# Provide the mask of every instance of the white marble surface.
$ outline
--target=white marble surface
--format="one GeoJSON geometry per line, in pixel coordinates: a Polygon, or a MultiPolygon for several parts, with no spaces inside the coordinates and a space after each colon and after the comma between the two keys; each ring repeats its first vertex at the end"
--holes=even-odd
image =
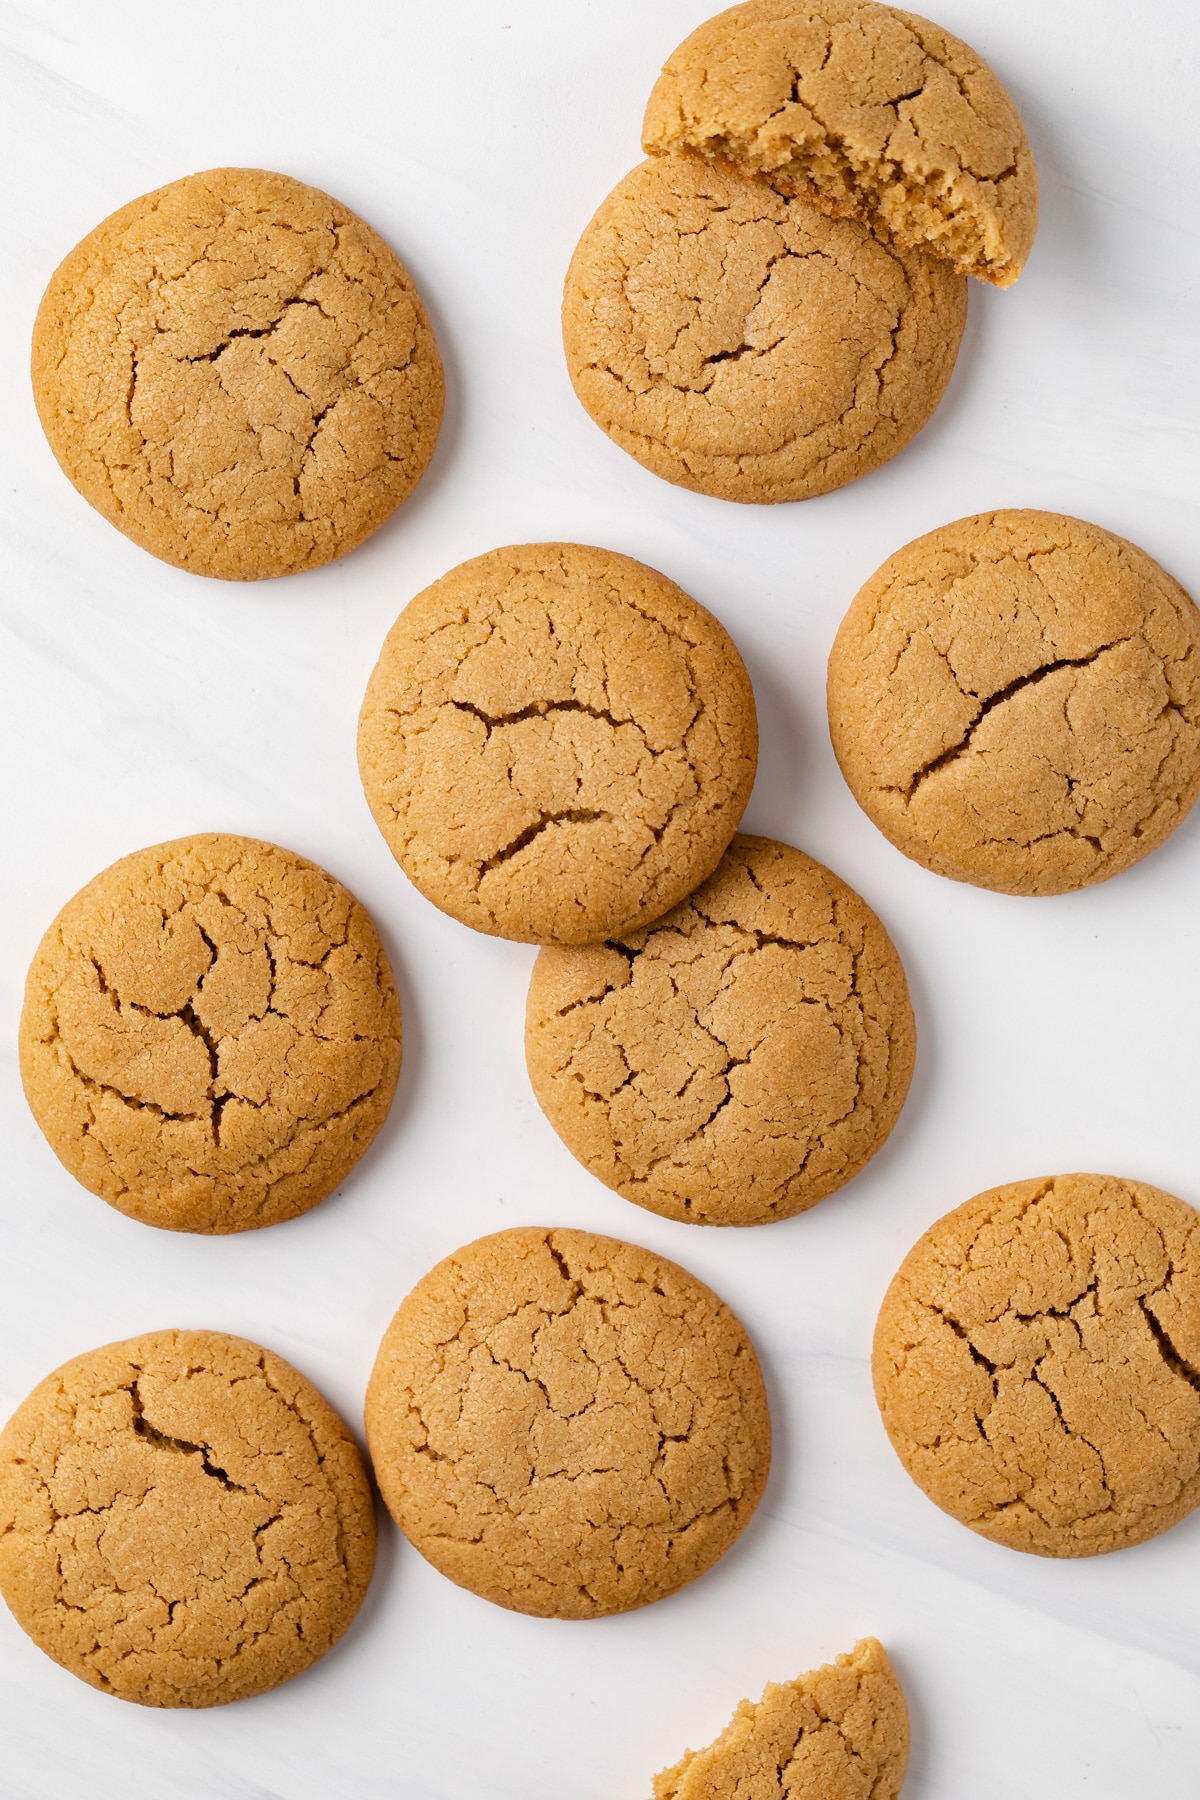
{"type": "Polygon", "coordinates": [[[532,1621],[492,1608],[439,1578],[387,1525],[368,1603],[341,1646],[306,1676],[262,1699],[199,1715],[150,1712],[95,1694],[41,1656],[0,1608],[0,1790],[5,1800],[563,1800],[644,1800],[653,1771],[716,1734],[737,1699],[877,1633],[893,1651],[912,1704],[915,1744],[905,1800],[1193,1800],[1200,1787],[1200,1513],[1151,1545],[1063,1565],[991,1547],[934,1510],[892,1456],[871,1398],[867,1359],[873,1316],[891,1271],[920,1230],[951,1206],[996,1181],[1080,1167],[1132,1173],[1199,1203],[1200,811],[1153,858],[1107,886],[1059,900],[1004,899],[927,875],[889,848],[850,800],[828,745],[821,692],[827,648],[850,596],[886,554],[923,530],[987,506],[1032,505],[1078,513],[1134,538],[1199,593],[1195,105],[1200,17],[1190,0],[938,0],[937,18],[984,53],[1019,100],[1043,175],[1042,232],[1020,285],[1003,295],[973,286],[964,348],[942,408],[917,441],[882,471],[820,501],[760,510],[710,501],[658,482],[607,442],[573,401],[557,339],[559,284],[578,231],[638,153],[640,110],[663,56],[709,11],[709,0],[248,0],[234,9],[146,0],[33,0],[0,7],[5,232],[0,284],[4,867],[0,937],[0,1110],[4,1179],[0,1277],[0,1416],[68,1354],[162,1324],[208,1325],[254,1336],[296,1362],[356,1426],[375,1344],[398,1299],[435,1259],[478,1233],[528,1221],[585,1226],[647,1243],[693,1268],[740,1311],[764,1357],[777,1433],[775,1468],[760,1513],[724,1563],[680,1596],[630,1616],[587,1625],[532,1621]],[[571,538],[630,551],[675,577],[729,627],[756,681],[763,759],[747,822],[825,859],[879,909],[907,960],[922,1038],[915,1087],[893,1140],[860,1179],[806,1217],[741,1234],[677,1226],[620,1201],[573,1163],[532,1102],[520,1049],[528,950],[470,934],[422,902],[393,865],[358,790],[353,748],[355,709],[386,628],[412,593],[450,566],[497,543],[571,538]],[[30,323],[49,272],[83,233],[131,196],[220,162],[275,166],[339,195],[389,238],[423,289],[448,368],[449,411],[434,463],[414,498],[367,546],[331,568],[276,583],[229,587],[171,571],[116,534],[67,485],[39,432],[25,371],[30,323]],[[339,1194],[300,1221],[229,1240],[178,1237],[129,1222],[73,1184],[41,1139],[20,1094],[14,1043],[23,974],[42,929],[70,893],[119,854],[166,837],[214,827],[264,836],[316,858],[355,888],[378,920],[402,984],[407,1049],[399,1096],[379,1141],[339,1194]]]}

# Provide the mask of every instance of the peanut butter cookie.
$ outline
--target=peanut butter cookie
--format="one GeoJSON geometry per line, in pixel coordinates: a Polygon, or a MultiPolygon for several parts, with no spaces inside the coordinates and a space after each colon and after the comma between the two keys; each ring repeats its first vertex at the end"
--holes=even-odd
{"type": "Polygon", "coordinates": [[[1136,1545],[1170,1528],[1200,1504],[1200,1213],[1168,1193],[1124,1179],[1084,1174],[1018,1182],[983,1193],[938,1221],[906,1256],[885,1297],[876,1329],[873,1362],[876,1395],[892,1444],[912,1478],[938,1506],[985,1537],[1015,1549],[1056,1557],[1080,1557],[1136,1545]]]}
{"type": "Polygon", "coordinates": [[[861,589],[843,620],[831,652],[827,687],[833,748],[856,801],[896,847],[922,865],[951,878],[1013,894],[1046,895],[1066,892],[1115,876],[1158,846],[1183,819],[1200,791],[1200,613],[1184,590],[1139,548],[1092,524],[1052,513],[1019,510],[983,514],[942,527],[895,553],[861,589]]]}
{"type": "Polygon", "coordinates": [[[21,1627],[47,1655],[89,1684],[119,1698],[158,1707],[207,1707],[260,1694],[308,1668],[342,1636],[362,1602],[374,1567],[375,1525],[371,1493],[358,1451],[342,1422],[315,1389],[282,1359],[243,1339],[212,1332],[167,1330],[98,1349],[64,1364],[30,1394],[0,1434],[0,1590],[21,1627]]]}
{"type": "Polygon", "coordinates": [[[758,1705],[742,1700],[728,1728],[703,1752],[687,1752],[679,1763],[654,1778],[654,1800],[773,1800],[786,1794],[787,1800],[896,1800],[903,1783],[909,1748],[908,1714],[904,1696],[885,1651],[876,1639],[864,1639],[849,1653],[788,1683],[769,1683],[758,1705]]]}
{"type": "Polygon", "coordinates": [[[706,21],[671,55],[652,93],[644,121],[643,144],[648,153],[690,152],[735,164],[834,216],[861,219],[905,247],[925,246],[957,269],[1006,288],[1017,279],[1034,239],[1039,191],[1035,165],[1017,109],[999,80],[971,48],[922,17],[868,0],[749,0],[706,21]]]}
{"type": "Polygon", "coordinates": [[[521,1228],[481,1238],[438,1264],[402,1303],[383,1340],[366,1395],[366,1430],[378,1481],[388,1509],[415,1547],[450,1580],[499,1605],[536,1616],[579,1620],[621,1612],[661,1599],[705,1572],[737,1538],[761,1497],[770,1461],[770,1425],[758,1361],[740,1322],[714,1294],[682,1269],[642,1248],[579,1231],[521,1228]]]}
{"type": "Polygon", "coordinates": [[[613,440],[652,472],[677,484],[723,499],[764,504],[821,495],[869,472],[897,453],[930,418],[952,372],[966,316],[966,283],[941,260],[879,240],[857,220],[828,218],[805,200],[789,199],[763,181],[689,157],[669,157],[641,164],[616,187],[582,235],[566,277],[562,327],[569,373],[583,407],[613,440]]]}
{"type": "Polygon", "coordinates": [[[101,873],[64,907],[45,935],[29,971],[20,1031],[21,1070],[33,1115],[62,1163],[85,1186],[128,1215],[152,1225],[205,1233],[234,1232],[293,1218],[333,1192],[370,1144],[388,1112],[400,1065],[400,1009],[389,965],[370,916],[345,888],[317,866],[285,850],[249,838],[203,834],[138,851],[101,873]]]}
{"type": "Polygon", "coordinates": [[[367,690],[360,721],[359,758],[364,788],[375,819],[406,874],[435,905],[475,930],[524,941],[574,944],[593,941],[657,918],[713,870],[735,830],[754,782],[758,731],[751,684],[733,642],[713,617],[659,573],[615,552],[569,544],[537,544],[497,550],[459,566],[411,601],[389,634],[367,690]]]}
{"type": "Polygon", "coordinates": [[[631,1201],[686,1223],[749,1225],[788,1217],[813,1205],[851,1179],[881,1146],[898,1116],[911,1077],[916,1037],[902,965],[881,923],[858,895],[821,865],[785,843],[738,835],[710,879],[656,924],[597,946],[542,950],[532,974],[527,1008],[526,1051],[533,1092],[563,1141],[594,1175],[631,1201]]]}
{"type": "Polygon", "coordinates": [[[32,379],[39,415],[55,457],[80,494],[133,541],[170,564],[204,575],[247,581],[314,568],[356,547],[398,507],[419,480],[434,450],[443,409],[443,375],[433,334],[412,278],[378,235],[335,199],[285,176],[259,170],[226,168],[189,176],[123,206],[85,238],[54,273],[39,310],[33,336],[32,379]]]}

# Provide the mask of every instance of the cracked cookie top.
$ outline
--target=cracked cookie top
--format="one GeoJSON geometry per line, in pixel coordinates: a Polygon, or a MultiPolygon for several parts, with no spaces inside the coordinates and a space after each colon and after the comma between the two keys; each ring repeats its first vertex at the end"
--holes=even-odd
{"type": "Polygon", "coordinates": [[[841,624],[829,659],[829,721],[834,750],[856,800],[892,843],[923,866],[955,879],[1013,894],[1057,894],[1110,878],[1156,848],[1183,819],[1200,791],[1200,614],[1186,592],[1143,551],[1093,524],[1050,513],[1017,509],[979,515],[940,528],[895,553],[860,590],[841,624]]]}
{"type": "Polygon", "coordinates": [[[564,293],[563,336],[570,377],[584,408],[613,441],[659,477],[715,497],[754,504],[796,500],[826,493],[876,468],[901,449],[931,416],[951,375],[966,315],[966,282],[942,261],[883,242],[856,220],[829,218],[804,200],[789,199],[763,181],[693,158],[673,157],[642,163],[617,186],[586,229],[571,260],[564,293]]]}
{"type": "Polygon", "coordinates": [[[909,1723],[905,1698],[885,1651],[876,1639],[864,1639],[834,1662],[784,1683],[769,1683],[758,1705],[743,1700],[723,1734],[702,1752],[688,1751],[679,1763],[654,1777],[654,1800],[771,1800],[783,1794],[790,1800],[896,1800],[903,1783],[909,1748],[909,1723]]]}
{"type": "Polygon", "coordinates": [[[1167,1530],[1200,1504],[1200,1213],[1156,1188],[1114,1177],[1079,1174],[1014,1183],[979,1195],[936,1223],[905,1258],[885,1297],[876,1329],[873,1362],[876,1396],[893,1446],[910,1475],[938,1506],[982,1535],[1013,1548],[1055,1557],[1084,1556],[1132,1546],[1167,1530]]]}
{"type": "Polygon", "coordinates": [[[389,1108],[400,1065],[400,1008],[387,959],[369,914],[339,882],[304,858],[254,839],[203,834],[135,852],[100,874],[64,907],[45,935],[29,971],[20,1030],[21,1075],[33,1114],[59,1159],[82,1184],[128,1215],[153,1225],[207,1233],[235,1232],[295,1217],[331,1193],[371,1143],[389,1108]]]}
{"type": "Polygon", "coordinates": [[[542,950],[532,974],[527,1007],[526,1052],[531,1081],[540,1105],[569,1148],[598,1178],[630,1200],[683,1223],[749,1225],[785,1218],[808,1208],[850,1180],[886,1140],[904,1101],[914,1061],[915,1032],[902,965],[882,925],[862,899],[828,870],[788,844],[738,834],[713,875],[670,914],[639,932],[586,948],[542,950]]]}
{"type": "Polygon", "coordinates": [[[159,1707],[206,1707],[260,1694],[299,1673],[332,1647],[351,1622],[367,1590],[375,1557],[375,1523],[371,1491],[357,1450],[345,1426],[317,1391],[282,1359],[246,1340],[214,1332],[167,1330],[104,1347],[67,1362],[33,1390],[0,1434],[0,1590],[20,1625],[44,1652],[90,1685],[122,1699],[159,1707]]]}
{"type": "Polygon", "coordinates": [[[54,272],[33,328],[32,378],[39,415],[54,454],[78,491],[117,528],[160,559],[196,573],[238,581],[286,574],[319,566],[357,546],[410,494],[433,453],[444,403],[442,367],[424,307],[407,271],[379,236],[338,201],[285,176],[253,169],[217,169],[185,178],[129,203],[87,236],[54,272]]]}
{"type": "Polygon", "coordinates": [[[424,895],[449,915],[482,932],[529,942],[579,944],[632,928],[664,913],[714,868],[735,830],[754,783],[758,728],[749,678],[732,641],[714,618],[663,575],[616,552],[570,544],[538,544],[498,549],[459,566],[414,598],[391,629],[368,687],[360,721],[358,760],[373,815],[402,868],[424,895]]]}
{"type": "Polygon", "coordinates": [[[461,1586],[499,1605],[536,1616],[581,1620],[626,1611],[666,1596],[705,1572],[737,1538],[761,1497],[770,1461],[770,1425],[759,1364],[741,1324],[717,1296],[684,1270],[642,1248],[580,1231],[521,1227],[477,1240],[435,1266],[404,1301],[384,1336],[366,1395],[366,1429],[380,1492],[401,1530],[433,1566],[461,1586]]]}
{"type": "Polygon", "coordinates": [[[732,163],[836,216],[859,218],[906,247],[924,246],[966,273],[1008,288],[1019,276],[1037,230],[1038,186],[1035,164],[1017,108],[995,75],[971,48],[923,17],[867,0],[749,0],[706,21],[671,55],[651,95],[643,127],[643,146],[650,154],[688,152],[732,163]]]}

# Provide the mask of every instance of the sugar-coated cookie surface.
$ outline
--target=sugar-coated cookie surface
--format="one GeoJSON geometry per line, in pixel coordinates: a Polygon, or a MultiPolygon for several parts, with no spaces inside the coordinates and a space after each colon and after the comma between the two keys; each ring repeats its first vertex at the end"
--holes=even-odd
{"type": "Polygon", "coordinates": [[[120,530],[154,555],[191,572],[234,580],[260,579],[316,567],[354,548],[392,513],[419,480],[435,447],[443,407],[443,370],[423,304],[405,268],[377,234],[338,201],[287,176],[255,169],[222,168],[192,175],[133,201],[104,221],[67,256],[49,283],[33,331],[32,379],[39,415],[55,456],[78,491],[120,530]]]}
{"type": "Polygon", "coordinates": [[[371,918],[342,884],[303,857],[254,839],[204,833],[137,852],[104,870],[66,905],[45,934],[28,974],[20,1031],[21,1074],[33,1114],[59,1159],[82,1184],[130,1216],[160,1227],[209,1233],[237,1232],[295,1217],[331,1193],[362,1155],[387,1115],[402,1057],[400,1010],[390,967],[371,918]]]}
{"type": "Polygon", "coordinates": [[[748,0],[703,23],[669,58],[649,100],[643,128],[643,147],[653,155],[684,151],[728,161],[837,216],[860,218],[908,247],[924,245],[960,270],[1006,288],[1016,280],[1031,247],[1037,223],[1038,187],[1035,163],[1016,106],[996,76],[970,47],[919,15],[864,0],[748,0]]]}
{"type": "Polygon", "coordinates": [[[586,229],[571,260],[564,292],[563,335],[569,373],[583,407],[612,439],[653,473],[677,484],[723,499],[754,503],[804,499],[830,491],[878,467],[902,448],[931,416],[951,375],[966,315],[966,281],[937,258],[881,241],[856,220],[829,218],[803,199],[789,199],[763,181],[688,156],[644,162],[617,186],[586,229]]]}
{"type": "Polygon", "coordinates": [[[716,1295],[677,1265],[633,1245],[575,1230],[519,1228],[479,1239],[438,1264],[404,1301],[384,1336],[368,1389],[365,1424],[377,1479],[388,1509],[415,1547],[449,1579],[499,1605],[536,1616],[583,1620],[620,1612],[663,1598],[707,1571],[742,1531],[763,1492],[770,1458],[770,1426],[762,1378],[753,1348],[738,1320],[716,1295]]]}
{"type": "Polygon", "coordinates": [[[844,1185],[880,1147],[895,1122],[907,1091],[915,1053],[915,1029],[902,965],[881,923],[858,895],[826,869],[790,845],[738,834],[710,879],[665,917],[636,933],[595,946],[542,950],[532,974],[527,1007],[526,1054],[534,1094],[565,1143],[598,1178],[641,1206],[687,1223],[749,1225],[792,1216],[844,1185]]]}
{"type": "Polygon", "coordinates": [[[0,1591],[22,1627],[53,1660],[94,1687],[119,1698],[159,1707],[207,1707],[260,1694],[306,1669],[338,1640],[360,1607],[374,1567],[375,1527],[372,1494],[357,1449],[341,1421],[317,1391],[281,1358],[243,1339],[206,1331],[159,1331],[78,1356],[35,1388],[0,1434],[0,1591]]]}
{"type": "Polygon", "coordinates": [[[785,1683],[769,1683],[757,1705],[743,1699],[725,1732],[702,1752],[687,1752],[681,1761],[654,1778],[653,1800],[817,1800],[895,1800],[902,1788],[909,1750],[909,1721],[903,1693],[883,1647],[874,1639],[865,1639],[835,1661],[785,1683]]]}
{"type": "Polygon", "coordinates": [[[889,1288],[878,1318],[873,1356],[876,1395],[891,1442],[910,1475],[938,1506],[985,1537],[1016,1549],[1057,1557],[1085,1556],[1135,1545],[1170,1528],[1200,1504],[1200,1213],[1169,1193],[1118,1177],[1080,1174],[1014,1183],[979,1195],[938,1221],[908,1254],[889,1288]]]}
{"type": "Polygon", "coordinates": [[[754,782],[758,728],[751,685],[737,650],[719,623],[664,575],[613,551],[555,542],[498,549],[454,569],[410,602],[389,634],[368,687],[360,719],[359,758],[364,788],[376,821],[406,874],[435,905],[476,930],[524,941],[567,944],[593,941],[661,915],[713,870],[736,828],[754,782]]]}
{"type": "Polygon", "coordinates": [[[1093,524],[1053,513],[1013,510],[977,515],[937,529],[893,554],[859,591],[838,630],[829,661],[828,700],[831,739],[845,778],[863,810],[899,849],[926,867],[951,878],[1013,894],[1063,893],[1116,875],[1157,847],[1184,818],[1200,791],[1200,613],[1184,590],[1140,548],[1093,524]]]}

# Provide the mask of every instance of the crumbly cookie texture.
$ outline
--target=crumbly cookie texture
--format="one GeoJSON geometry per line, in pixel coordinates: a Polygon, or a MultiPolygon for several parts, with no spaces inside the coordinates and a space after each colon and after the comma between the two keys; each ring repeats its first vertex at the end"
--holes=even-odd
{"type": "Polygon", "coordinates": [[[300,856],[253,839],[202,833],[137,852],[102,872],[65,906],[46,933],[29,971],[20,1030],[21,1071],[29,1104],[52,1149],[77,1180],[118,1209],[151,1225],[207,1233],[237,1232],[295,1217],[331,1193],[362,1155],[384,1120],[396,1085],[401,1055],[400,1008],[388,961],[368,913],[338,881],[300,856]]]}
{"type": "Polygon", "coordinates": [[[360,719],[359,758],[364,788],[376,821],[408,877],[436,906],[476,930],[523,941],[572,944],[593,941],[660,916],[713,870],[734,832],[754,783],[758,728],[751,685],[736,648],[715,619],[673,583],[652,569],[614,552],[570,544],[536,544],[496,550],[456,568],[411,601],[389,635],[369,684],[360,719]]]}
{"type": "Polygon", "coordinates": [[[563,1141],[600,1180],[637,1204],[684,1222],[743,1226],[789,1217],[843,1186],[881,1146],[896,1120],[908,1087],[915,1053],[915,1029],[901,962],[877,917],[847,885],[797,849],[771,840],[738,835],[711,878],[672,912],[648,928],[598,946],[542,950],[533,971],[527,1005],[526,1056],[534,1093],[563,1141]]]}
{"type": "Polygon", "coordinates": [[[246,1340],[212,1332],[167,1330],[98,1349],[64,1364],[33,1391],[0,1434],[0,1590],[19,1623],[41,1649],[84,1682],[122,1699],[159,1707],[204,1707],[258,1695],[299,1673],[332,1647],[354,1618],[371,1578],[375,1547],[374,1505],[362,1461],[345,1426],[316,1390],[282,1359],[246,1340]]]}
{"type": "Polygon", "coordinates": [[[1126,1179],[1083,1174],[1014,1183],[978,1196],[939,1220],[909,1253],[888,1290],[877,1323],[873,1359],[876,1395],[893,1446],[913,1479],[943,1510],[992,1541],[1050,1557],[1085,1556],[1135,1545],[1170,1528],[1200,1504],[1200,1213],[1170,1194],[1126,1179]]]}
{"type": "Polygon", "coordinates": [[[905,1698],[885,1651],[876,1639],[864,1639],[849,1653],[788,1683],[769,1683],[758,1705],[743,1700],[722,1736],[701,1752],[687,1752],[679,1763],[654,1777],[653,1800],[776,1800],[783,1794],[790,1800],[896,1800],[903,1783],[909,1748],[909,1725],[905,1698]]]}
{"type": "Polygon", "coordinates": [[[674,157],[642,163],[615,188],[585,231],[570,263],[564,293],[563,334],[569,373],[583,407],[612,440],[659,477],[714,497],[756,504],[796,500],[823,494],[873,470],[899,451],[930,418],[951,375],[966,315],[966,284],[943,261],[881,241],[856,220],[829,218],[803,200],[786,198],[764,182],[694,158],[674,157]]]}
{"type": "Polygon", "coordinates": [[[579,1231],[521,1228],[480,1239],[438,1264],[403,1302],[383,1340],[366,1395],[366,1428],[377,1479],[389,1511],[416,1548],[450,1580],[501,1606],[537,1616],[579,1620],[621,1612],[663,1598],[705,1572],[737,1538],[760,1499],[769,1466],[770,1426],[761,1374],[753,1348],[738,1320],[715,1295],[681,1268],[641,1248],[579,1231]]]}
{"type": "Polygon", "coordinates": [[[55,457],[79,492],[118,529],[162,560],[196,573],[238,581],[283,575],[318,566],[352,549],[379,526],[411,492],[432,455],[442,415],[443,371],[425,309],[407,271],[377,234],[339,202],[286,176],[254,169],[217,169],[185,178],[131,202],[97,227],[59,266],[42,300],[33,333],[32,378],[38,412],[55,457]]]}
{"type": "Polygon", "coordinates": [[[1036,167],[1018,111],[1004,87],[972,49],[924,18],[868,0],[750,0],[707,21],[672,54],[651,94],[643,126],[643,147],[653,155],[687,152],[731,163],[836,216],[862,220],[906,247],[923,246],[951,262],[956,270],[1007,288],[1018,278],[1033,242],[1039,209],[1036,167]]]}
{"type": "Polygon", "coordinates": [[[1162,843],[1200,794],[1200,614],[1186,592],[1142,550],[1093,524],[1051,513],[1018,510],[983,514],[942,527],[895,553],[860,590],[841,624],[829,659],[828,700],[832,744],[855,799],[892,843],[923,866],[955,879],[1017,895],[1067,892],[1118,874],[1162,843]]]}

